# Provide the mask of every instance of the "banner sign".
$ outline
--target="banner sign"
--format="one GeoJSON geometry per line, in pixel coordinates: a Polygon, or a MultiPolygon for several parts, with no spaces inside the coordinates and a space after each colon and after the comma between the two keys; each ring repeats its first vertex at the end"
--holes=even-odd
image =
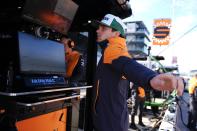
{"type": "Polygon", "coordinates": [[[153,45],[168,45],[170,41],[170,35],[169,37],[171,24],[171,19],[155,19],[154,21],[154,25],[153,40],[153,45]]]}

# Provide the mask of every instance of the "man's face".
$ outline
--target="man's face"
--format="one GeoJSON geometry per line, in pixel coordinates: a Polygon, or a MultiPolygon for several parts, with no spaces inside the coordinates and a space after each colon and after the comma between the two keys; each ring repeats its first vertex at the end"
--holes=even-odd
{"type": "Polygon", "coordinates": [[[96,32],[97,32],[97,42],[101,42],[109,38],[115,37],[117,35],[117,31],[113,31],[112,28],[102,25],[99,25],[99,27],[96,32]]]}

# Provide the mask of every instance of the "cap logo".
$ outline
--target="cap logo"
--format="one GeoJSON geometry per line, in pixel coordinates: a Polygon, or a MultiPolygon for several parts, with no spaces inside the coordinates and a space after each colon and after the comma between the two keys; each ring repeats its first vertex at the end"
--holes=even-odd
{"type": "Polygon", "coordinates": [[[107,17],[105,17],[102,19],[108,21],[110,19],[107,17]]]}

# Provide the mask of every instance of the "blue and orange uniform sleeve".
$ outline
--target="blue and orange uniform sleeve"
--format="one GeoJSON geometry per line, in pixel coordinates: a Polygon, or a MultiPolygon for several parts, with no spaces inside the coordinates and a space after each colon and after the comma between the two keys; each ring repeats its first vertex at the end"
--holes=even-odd
{"type": "Polygon", "coordinates": [[[137,62],[133,59],[132,59],[127,50],[125,39],[119,37],[117,38],[109,39],[109,45],[105,50],[104,54],[104,58],[103,63],[105,64],[109,64],[115,69],[118,71],[130,81],[142,87],[150,87],[150,81],[153,77],[157,75],[157,73],[137,62]]]}
{"type": "Polygon", "coordinates": [[[141,64],[140,64],[133,59],[126,57],[123,56],[119,57],[119,58],[112,61],[112,65],[117,71],[118,69],[118,71],[123,73],[123,77],[124,75],[129,81],[133,82],[133,83],[143,87],[149,88],[150,86],[150,80],[157,75],[157,73],[146,67],[141,64]]]}

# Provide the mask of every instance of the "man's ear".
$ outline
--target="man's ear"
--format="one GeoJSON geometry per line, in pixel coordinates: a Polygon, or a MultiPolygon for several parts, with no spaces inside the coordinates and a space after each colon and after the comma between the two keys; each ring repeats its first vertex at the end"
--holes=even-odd
{"type": "Polygon", "coordinates": [[[120,32],[119,31],[115,31],[115,36],[117,36],[115,37],[120,36],[120,32]]]}

